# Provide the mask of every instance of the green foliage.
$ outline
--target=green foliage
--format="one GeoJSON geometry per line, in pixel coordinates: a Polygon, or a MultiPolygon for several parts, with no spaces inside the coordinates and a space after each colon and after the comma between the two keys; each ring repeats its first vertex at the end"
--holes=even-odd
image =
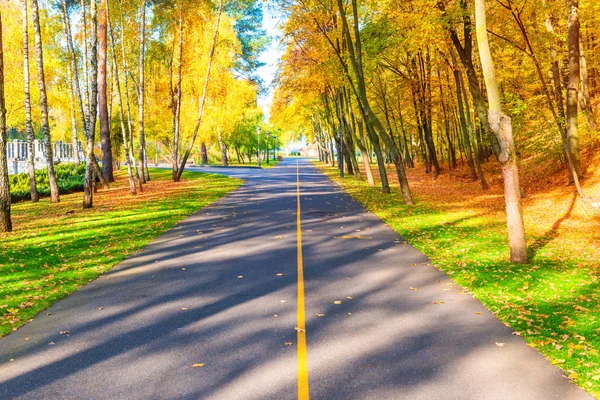
{"type": "MultiPolygon", "coordinates": [[[[59,191],[61,195],[83,190],[85,171],[85,162],[77,166],[74,164],[59,164],[55,166],[55,169],[59,191]]],[[[22,173],[9,176],[9,180],[11,192],[11,201],[14,203],[30,199],[29,177],[28,173],[22,173]]],[[[36,171],[36,183],[38,192],[41,197],[45,197],[50,195],[48,172],[47,168],[36,171]]]]}

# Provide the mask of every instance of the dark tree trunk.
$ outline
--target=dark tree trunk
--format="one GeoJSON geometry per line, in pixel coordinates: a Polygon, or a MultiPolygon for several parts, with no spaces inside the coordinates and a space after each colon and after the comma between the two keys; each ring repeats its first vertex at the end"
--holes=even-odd
{"type": "Polygon", "coordinates": [[[4,59],[2,33],[2,15],[0,10],[0,232],[8,232],[12,231],[11,209],[11,202],[10,189],[8,175],[8,169],[6,149],[6,112],[4,86],[4,59]]]}
{"type": "Polygon", "coordinates": [[[208,164],[208,159],[207,150],[206,146],[204,142],[202,142],[201,147],[201,163],[204,165],[208,164]]]}
{"type": "Polygon", "coordinates": [[[98,103],[98,87],[97,83],[98,77],[98,61],[97,18],[97,5],[95,0],[91,1],[91,44],[90,75],[91,88],[88,121],[88,128],[86,132],[86,170],[84,182],[83,208],[91,208],[93,205],[94,182],[95,184],[94,173],[94,164],[96,161],[94,153],[96,118],[98,103]]]}
{"type": "Polygon", "coordinates": [[[110,135],[110,122],[108,110],[107,91],[107,31],[106,4],[107,0],[100,0],[99,4],[98,23],[98,38],[99,42],[98,59],[98,98],[99,114],[100,136],[100,142],[102,153],[102,176],[108,182],[114,182],[112,152],[112,147],[110,135]]]}

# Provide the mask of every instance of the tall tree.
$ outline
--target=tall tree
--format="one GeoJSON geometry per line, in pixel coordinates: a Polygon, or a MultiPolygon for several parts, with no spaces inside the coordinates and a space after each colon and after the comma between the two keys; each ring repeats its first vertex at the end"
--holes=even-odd
{"type": "Polygon", "coordinates": [[[100,136],[100,142],[102,153],[102,175],[107,182],[114,182],[112,152],[112,145],[110,135],[110,120],[108,110],[107,87],[107,19],[106,14],[107,0],[100,0],[98,10],[98,98],[99,114],[100,136]]]}
{"type": "Polygon", "coordinates": [[[76,102],[76,106],[71,105],[72,112],[72,132],[75,164],[79,165],[79,141],[77,135],[77,128],[74,115],[76,114],[74,108],[77,107],[80,115],[82,130],[85,132],[87,125],[87,119],[83,104],[76,55],[74,48],[71,30],[69,14],[66,0],[62,0],[61,7],[63,19],[63,24],[65,32],[70,68],[68,68],[69,78],[70,98],[71,104],[76,102]]]}
{"type": "Polygon", "coordinates": [[[171,107],[173,118],[173,142],[172,165],[172,177],[174,181],[178,181],[178,176],[179,147],[180,125],[181,106],[182,96],[182,74],[183,52],[183,0],[179,0],[179,13],[178,24],[179,28],[178,57],[178,71],[176,88],[173,90],[173,81],[172,77],[173,73],[173,66],[174,60],[172,56],[170,66],[170,72],[171,76],[170,81],[171,107]]]}
{"type": "Polygon", "coordinates": [[[220,0],[220,1],[217,13],[217,18],[214,30],[212,42],[207,62],[206,77],[205,75],[204,85],[199,107],[198,116],[191,140],[182,158],[179,168],[177,172],[176,181],[179,181],[183,172],[188,159],[194,146],[200,126],[202,122],[210,77],[212,64],[214,57],[219,31],[224,1],[220,0]]]}
{"type": "Polygon", "coordinates": [[[23,36],[23,63],[24,85],[24,96],[25,118],[26,130],[28,145],[28,166],[30,190],[31,201],[36,203],[39,199],[39,195],[37,190],[36,181],[35,158],[34,139],[35,139],[32,121],[30,86],[29,55],[29,35],[28,12],[28,7],[27,0],[23,0],[22,4],[23,36]]]}
{"type": "Polygon", "coordinates": [[[119,108],[119,117],[127,168],[128,174],[130,193],[136,194],[138,185],[134,170],[133,148],[130,142],[130,136],[125,125],[125,119],[122,94],[117,61],[117,55],[114,35],[111,23],[109,7],[107,2],[106,12],[107,18],[107,24],[110,37],[114,80],[115,80],[115,86],[119,108]]]}
{"type": "Polygon", "coordinates": [[[579,146],[578,120],[578,106],[580,83],[580,48],[579,42],[580,38],[579,7],[579,0],[567,0],[568,8],[568,57],[569,71],[567,91],[566,109],[567,129],[567,145],[572,161],[574,171],[578,178],[581,178],[581,166],[579,146]]]}
{"type": "Polygon", "coordinates": [[[6,149],[6,111],[4,85],[4,62],[3,43],[2,14],[0,9],[0,232],[8,232],[12,231],[10,186],[8,176],[8,169],[6,149]]]}
{"type": "Polygon", "coordinates": [[[53,148],[50,130],[48,110],[48,106],[44,68],[43,45],[39,16],[38,0],[32,0],[32,11],[36,51],[36,56],[38,75],[38,83],[40,95],[40,103],[42,122],[42,129],[44,137],[44,143],[46,154],[49,182],[52,202],[59,202],[60,198],[54,166],[53,148]]]}
{"type": "Polygon", "coordinates": [[[83,208],[91,208],[93,205],[93,193],[95,156],[94,152],[96,119],[98,104],[98,50],[97,23],[98,17],[96,0],[91,0],[91,5],[90,9],[91,17],[91,38],[90,73],[89,71],[91,85],[90,92],[90,99],[88,119],[88,128],[86,131],[86,169],[84,183],[83,208]]]}
{"type": "Polygon", "coordinates": [[[521,204],[521,195],[517,162],[512,130],[511,118],[502,111],[499,91],[493,62],[488,41],[485,0],[475,0],[475,12],[477,40],[482,69],[489,100],[489,120],[491,129],[497,137],[500,148],[499,160],[501,164],[504,186],[504,193],[506,208],[508,233],[511,262],[526,263],[528,258],[521,204]]]}
{"type": "Polygon", "coordinates": [[[145,92],[145,29],[146,25],[145,21],[146,17],[146,0],[142,0],[141,10],[140,33],[139,73],[138,96],[138,116],[139,138],[139,149],[138,158],[140,175],[140,179],[145,183],[149,178],[149,174],[147,170],[147,165],[146,148],[144,126],[144,114],[145,92]]]}

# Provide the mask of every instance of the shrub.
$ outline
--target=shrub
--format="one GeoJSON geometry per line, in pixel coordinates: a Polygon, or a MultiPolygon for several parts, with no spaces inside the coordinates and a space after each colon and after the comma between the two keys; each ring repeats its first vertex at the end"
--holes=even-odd
{"type": "MultiPolygon", "coordinates": [[[[59,192],[61,194],[66,194],[79,191],[83,191],[86,163],[82,163],[78,166],[71,163],[59,164],[55,165],[55,170],[59,192]]],[[[30,200],[29,175],[28,173],[9,175],[10,188],[11,190],[11,201],[16,202],[30,200]]],[[[47,167],[40,170],[36,170],[36,183],[38,192],[40,197],[46,197],[50,195],[50,192],[47,167]]]]}

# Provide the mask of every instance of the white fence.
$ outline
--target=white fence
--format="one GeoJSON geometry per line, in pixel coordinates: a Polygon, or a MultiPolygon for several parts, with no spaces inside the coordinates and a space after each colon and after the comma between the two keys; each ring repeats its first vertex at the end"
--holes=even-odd
{"type": "MultiPolygon", "coordinates": [[[[9,174],[25,173],[28,169],[29,149],[27,141],[15,139],[7,142],[7,157],[9,170],[9,174]]],[[[53,157],[54,163],[67,162],[74,162],[74,147],[73,143],[65,143],[61,141],[56,141],[53,145],[53,157]]],[[[38,140],[34,140],[33,148],[35,161],[34,164],[36,169],[40,169],[47,166],[47,158],[45,148],[43,141],[38,140]]],[[[80,160],[84,159],[82,144],[78,141],[78,151],[80,160]]]]}

